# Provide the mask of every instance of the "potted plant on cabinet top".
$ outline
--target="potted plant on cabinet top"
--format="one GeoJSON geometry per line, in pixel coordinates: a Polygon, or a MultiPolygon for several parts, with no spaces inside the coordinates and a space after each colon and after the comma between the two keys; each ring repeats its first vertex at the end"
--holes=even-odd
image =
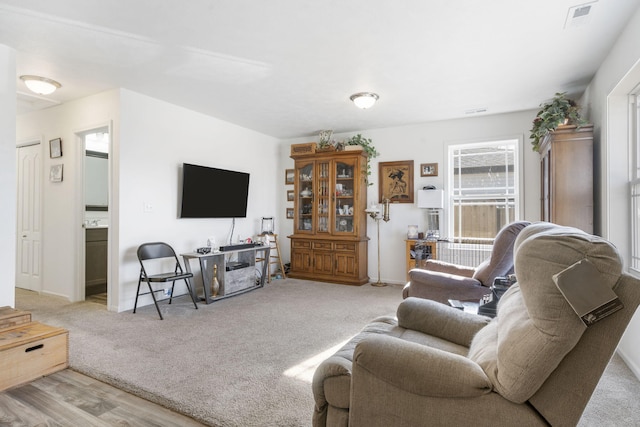
{"type": "Polygon", "coordinates": [[[345,149],[349,146],[360,146],[367,154],[367,159],[365,181],[368,185],[372,185],[368,179],[371,174],[371,168],[370,163],[372,158],[379,156],[379,152],[374,147],[370,138],[365,138],[360,134],[353,136],[345,141],[344,142],[345,149]]]}
{"type": "Polygon", "coordinates": [[[580,116],[580,108],[575,101],[566,98],[566,92],[562,93],[556,93],[553,99],[549,102],[541,104],[541,108],[533,122],[533,126],[531,130],[532,148],[535,151],[539,151],[541,141],[547,134],[556,130],[559,125],[568,124],[576,125],[578,129],[587,122],[580,116]]]}
{"type": "Polygon", "coordinates": [[[335,151],[335,145],[331,139],[333,132],[332,130],[323,130],[319,132],[319,141],[317,151],[335,151]]]}

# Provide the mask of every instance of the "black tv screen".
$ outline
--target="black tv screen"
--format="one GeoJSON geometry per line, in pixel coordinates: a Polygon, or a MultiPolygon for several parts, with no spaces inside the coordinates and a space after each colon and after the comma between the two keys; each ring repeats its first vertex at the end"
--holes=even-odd
{"type": "Polygon", "coordinates": [[[249,174],[247,173],[183,163],[182,197],[180,218],[242,218],[246,217],[249,182],[249,174]]]}

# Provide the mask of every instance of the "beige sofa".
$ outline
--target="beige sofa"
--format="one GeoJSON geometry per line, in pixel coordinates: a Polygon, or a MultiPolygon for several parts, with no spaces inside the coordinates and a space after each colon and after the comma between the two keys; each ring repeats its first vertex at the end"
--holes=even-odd
{"type": "Polygon", "coordinates": [[[515,243],[515,272],[519,280],[501,297],[497,316],[494,320],[460,311],[428,299],[408,298],[399,305],[396,318],[384,317],[375,320],[334,355],[323,362],[316,371],[313,382],[314,403],[313,426],[413,426],[462,425],[466,426],[533,425],[575,426],[640,301],[640,281],[622,272],[621,260],[615,248],[609,242],[576,229],[536,222],[521,232],[515,243]],[[626,307],[587,328],[571,308],[552,280],[553,275],[585,257],[599,269],[599,280],[614,290],[626,307]]]}

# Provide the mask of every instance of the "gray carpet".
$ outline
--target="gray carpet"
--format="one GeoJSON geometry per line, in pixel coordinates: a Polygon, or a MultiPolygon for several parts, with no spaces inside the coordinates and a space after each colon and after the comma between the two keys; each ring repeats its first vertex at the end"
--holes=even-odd
{"type": "MultiPolygon", "coordinates": [[[[153,305],[139,309],[137,314],[108,312],[105,306],[95,302],[69,303],[60,298],[44,296],[17,289],[16,308],[33,312],[33,319],[70,330],[70,364],[73,369],[214,426],[310,426],[313,403],[310,382],[315,366],[328,355],[323,353],[354,335],[368,322],[379,315],[393,314],[401,299],[401,287],[396,285],[378,288],[367,285],[359,287],[287,279],[274,281],[264,288],[195,309],[187,297],[180,298],[171,305],[160,303],[166,320],[160,321],[153,305]]],[[[640,383],[616,355],[608,368],[581,421],[580,426],[640,425],[640,383]]]]}

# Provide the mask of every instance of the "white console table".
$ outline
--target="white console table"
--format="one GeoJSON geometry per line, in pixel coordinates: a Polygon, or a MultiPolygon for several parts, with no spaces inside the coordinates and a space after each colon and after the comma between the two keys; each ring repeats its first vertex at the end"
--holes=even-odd
{"type": "Polygon", "coordinates": [[[196,289],[195,283],[191,286],[194,297],[209,304],[217,300],[226,298],[250,291],[264,286],[268,266],[268,262],[263,262],[261,267],[262,273],[258,281],[256,274],[256,260],[258,252],[265,252],[258,257],[269,260],[270,246],[257,246],[256,247],[202,254],[196,252],[181,254],[184,260],[185,267],[188,272],[193,273],[190,262],[192,260],[198,260],[202,277],[202,292],[196,289]],[[220,287],[217,297],[211,297],[211,284],[213,277],[214,265],[217,265],[218,279],[220,287]],[[235,262],[246,264],[243,268],[226,270],[233,258],[236,258],[235,262]]]}

